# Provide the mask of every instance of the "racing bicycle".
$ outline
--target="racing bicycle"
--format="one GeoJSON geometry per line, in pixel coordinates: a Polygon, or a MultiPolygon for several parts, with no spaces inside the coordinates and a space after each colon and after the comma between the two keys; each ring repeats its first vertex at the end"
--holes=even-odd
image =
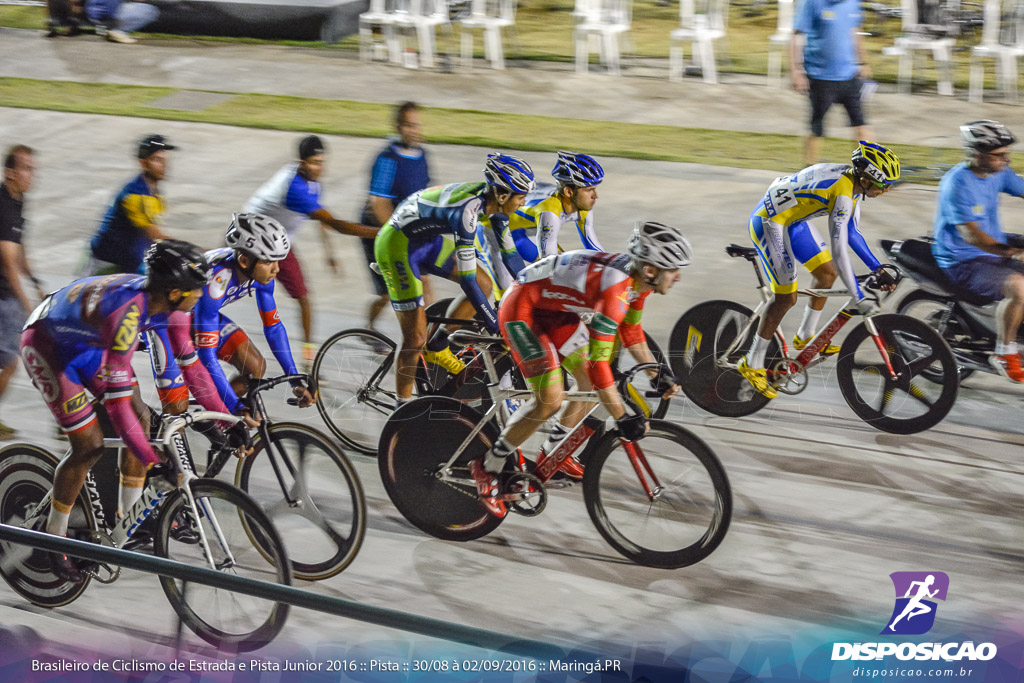
{"type": "MultiPolygon", "coordinates": [[[[149,476],[140,500],[118,521],[107,513],[117,503],[100,493],[117,490],[116,458],[106,457],[91,472],[72,509],[67,537],[122,548],[152,514],[157,513],[152,552],[159,557],[290,586],[292,575],[284,543],[269,517],[251,497],[231,484],[210,478],[198,478],[190,468],[187,443],[182,431],[200,421],[236,422],[242,419],[225,413],[198,411],[160,417],[160,435],[151,441],[183,474],[181,486],[173,487],[161,476],[149,476]]],[[[204,640],[221,649],[238,652],[250,651],[265,646],[282,630],[288,615],[290,606],[199,584],[186,585],[170,577],[160,576],[160,582],[167,599],[184,624],[204,640]]],[[[60,459],[44,449],[30,444],[14,444],[0,450],[0,523],[33,528],[48,514],[53,476],[60,459]]],[[[119,577],[121,568],[99,563],[83,564],[84,581],[74,582],[57,577],[52,571],[48,552],[0,541],[0,573],[13,590],[36,605],[52,608],[69,604],[82,595],[92,579],[109,585],[119,577]]]]}
{"type": "MultiPolygon", "coordinates": [[[[846,336],[837,357],[836,374],[840,390],[848,405],[861,419],[879,430],[899,434],[917,433],[931,428],[945,418],[955,402],[959,383],[956,359],[945,340],[924,322],[904,315],[878,314],[868,316],[846,336]],[[920,382],[921,376],[933,382],[920,382]]],[[[747,416],[763,408],[769,402],[737,370],[738,361],[745,355],[772,296],[758,263],[756,249],[732,244],[725,251],[731,256],[747,260],[754,267],[762,300],[754,312],[741,304],[722,300],[707,301],[686,311],[674,326],[669,343],[672,370],[686,395],[698,406],[714,414],[729,417],[747,416]]],[[[846,296],[850,298],[797,355],[792,356],[780,326],[769,345],[766,356],[769,379],[778,392],[796,396],[809,386],[809,371],[829,357],[821,352],[857,312],[855,300],[845,288],[797,290],[803,296],[846,296]]],[[[863,279],[866,290],[880,289],[879,275],[870,275],[863,279]]],[[[892,282],[898,282],[901,274],[893,265],[880,267],[892,282]]]]}
{"type": "MultiPolygon", "coordinates": [[[[588,416],[563,438],[550,456],[532,471],[521,461],[510,466],[500,479],[501,497],[512,512],[527,516],[538,516],[546,506],[548,490],[567,484],[553,479],[560,463],[583,448],[580,460],[584,464],[583,495],[589,515],[603,538],[619,553],[638,564],[667,569],[691,565],[709,556],[724,539],[731,519],[732,499],[727,474],[712,450],[695,435],[679,425],[658,419],[650,419],[650,431],[641,441],[631,442],[621,438],[617,430],[604,431],[604,423],[593,415],[599,404],[596,391],[567,391],[565,400],[595,403],[588,416]]],[[[504,398],[526,398],[531,391],[499,388],[495,354],[507,354],[502,338],[462,330],[452,333],[453,340],[475,346],[486,367],[492,401],[485,413],[450,397],[430,396],[414,399],[397,410],[387,422],[380,440],[379,467],[386,492],[403,516],[416,527],[437,538],[459,541],[476,540],[494,531],[504,520],[485,511],[467,463],[484,455],[499,436],[498,409],[504,398]]],[[[635,374],[660,367],[655,364],[639,364],[618,379],[619,392],[634,411],[641,410],[628,384],[635,374]]]]}

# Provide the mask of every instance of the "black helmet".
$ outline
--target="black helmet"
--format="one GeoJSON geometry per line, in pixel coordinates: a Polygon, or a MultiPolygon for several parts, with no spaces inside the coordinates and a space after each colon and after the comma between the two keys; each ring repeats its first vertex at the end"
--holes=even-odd
{"type": "Polygon", "coordinates": [[[212,270],[202,250],[198,247],[188,242],[176,240],[160,240],[151,245],[144,256],[145,272],[147,279],[146,286],[147,290],[166,291],[173,289],[190,291],[202,288],[208,283],[212,270]]]}

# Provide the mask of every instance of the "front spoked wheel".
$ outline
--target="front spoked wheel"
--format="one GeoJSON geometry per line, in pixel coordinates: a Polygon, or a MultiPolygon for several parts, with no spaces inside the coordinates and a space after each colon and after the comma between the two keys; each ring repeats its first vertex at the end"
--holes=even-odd
{"type": "MultiPolygon", "coordinates": [[[[269,519],[256,502],[230,484],[212,479],[197,479],[189,483],[199,511],[193,511],[183,491],[172,492],[161,507],[154,542],[154,552],[157,556],[237,575],[287,585],[291,584],[291,571],[283,543],[269,519]],[[172,524],[177,518],[180,524],[172,535],[172,524]],[[258,547],[250,538],[250,534],[259,537],[258,547]],[[182,523],[192,525],[190,530],[181,530],[182,523]]],[[[160,577],[161,584],[170,603],[185,625],[205,641],[221,649],[239,652],[255,651],[270,642],[283,628],[289,612],[289,605],[195,583],[185,584],[172,578],[160,577]]]]}
{"type": "Polygon", "coordinates": [[[662,420],[651,420],[648,435],[638,442],[630,443],[622,441],[616,432],[608,433],[597,446],[586,466],[583,484],[585,502],[591,518],[603,538],[620,553],[634,562],[651,567],[673,569],[695,564],[710,555],[724,539],[731,521],[732,499],[728,478],[719,460],[704,442],[684,428],[662,420]]]}
{"type": "Polygon", "coordinates": [[[926,430],[939,423],[948,413],[954,404],[959,386],[959,378],[956,360],[947,343],[925,322],[904,315],[888,314],[871,317],[895,374],[894,378],[866,324],[861,324],[851,332],[842,345],[837,364],[837,379],[845,400],[859,417],[876,429],[897,434],[910,434],[926,430]]]}
{"type": "Polygon", "coordinates": [[[433,396],[413,400],[396,411],[385,427],[381,440],[378,462],[382,479],[388,495],[399,511],[409,522],[430,535],[446,540],[467,541],[482,537],[497,528],[503,520],[488,513],[477,496],[476,487],[468,471],[468,462],[484,455],[498,437],[498,431],[493,422],[486,424],[447,472],[441,469],[481,419],[480,414],[460,401],[445,397],[433,396]]]}
{"type": "MultiPolygon", "coordinates": [[[[361,546],[366,530],[366,502],[355,468],[341,450],[317,430],[299,423],[276,423],[269,430],[270,444],[260,439],[254,444],[255,452],[240,461],[236,474],[236,484],[262,506],[284,539],[295,577],[304,580],[322,580],[338,574],[354,560],[361,546]]],[[[263,535],[250,532],[250,537],[269,558],[271,549],[262,547],[263,535]]]]}
{"type": "Polygon", "coordinates": [[[367,329],[353,329],[336,333],[320,347],[312,368],[317,390],[316,406],[328,429],[348,447],[367,455],[375,455],[381,431],[389,416],[395,409],[395,379],[396,343],[385,335],[367,329]]]}
{"type": "MultiPolygon", "coordinates": [[[[671,367],[686,396],[701,408],[716,415],[728,417],[742,417],[758,411],[768,403],[769,399],[760,394],[735,368],[740,358],[747,353],[757,325],[747,326],[753,311],[731,301],[715,300],[697,305],[685,312],[677,322],[670,336],[669,353],[671,367]]],[[[777,334],[770,342],[766,355],[766,367],[771,369],[782,356],[777,334]]]]}

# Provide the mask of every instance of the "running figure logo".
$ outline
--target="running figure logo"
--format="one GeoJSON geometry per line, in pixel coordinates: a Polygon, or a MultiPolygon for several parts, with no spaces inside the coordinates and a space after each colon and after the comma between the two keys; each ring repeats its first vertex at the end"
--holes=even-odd
{"type": "Polygon", "coordinates": [[[895,588],[896,596],[895,605],[887,626],[880,634],[920,635],[930,630],[934,623],[937,606],[933,599],[946,600],[949,583],[949,577],[943,572],[932,571],[930,572],[895,572],[890,575],[895,588]]]}

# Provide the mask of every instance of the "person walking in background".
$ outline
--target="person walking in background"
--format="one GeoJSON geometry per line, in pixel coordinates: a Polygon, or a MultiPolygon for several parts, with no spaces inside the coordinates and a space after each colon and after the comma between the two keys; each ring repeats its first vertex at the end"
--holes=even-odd
{"type": "MultiPolygon", "coordinates": [[[[25,145],[15,145],[4,156],[4,178],[0,188],[0,397],[2,397],[18,365],[21,329],[33,305],[22,284],[22,277],[28,277],[34,284],[36,293],[41,300],[45,294],[38,279],[31,273],[22,243],[25,222],[23,214],[25,194],[31,189],[34,173],[34,155],[32,149],[25,145]]],[[[0,421],[0,440],[8,440],[16,436],[15,430],[0,421]]]]}
{"type": "Polygon", "coordinates": [[[176,149],[163,135],[151,134],[144,137],[139,143],[137,155],[141,173],[124,186],[116,196],[106,211],[99,230],[90,243],[91,261],[87,268],[87,275],[142,272],[144,253],[155,240],[167,238],[159,226],[166,208],[159,187],[167,172],[167,152],[176,149]]]}
{"type": "Polygon", "coordinates": [[[865,120],[862,105],[863,79],[870,78],[871,72],[867,64],[863,40],[859,33],[862,17],[858,0],[803,0],[796,19],[790,47],[791,70],[793,86],[799,93],[809,93],[811,107],[810,132],[804,146],[804,164],[811,165],[818,163],[820,157],[825,115],[834,103],[843,104],[858,140],[870,140],[875,139],[865,120]]]}
{"type": "MultiPolygon", "coordinates": [[[[429,186],[430,180],[429,165],[426,152],[422,146],[421,117],[419,107],[413,102],[404,102],[396,107],[395,122],[398,137],[389,139],[388,145],[377,155],[372,168],[368,195],[361,219],[362,223],[369,226],[381,227],[386,223],[399,203],[410,195],[429,186]]],[[[377,297],[371,303],[368,310],[367,326],[372,330],[379,314],[389,302],[386,285],[381,275],[369,270],[377,297]]],[[[361,239],[368,264],[374,262],[374,239],[361,239]]],[[[424,277],[424,300],[429,305],[432,295],[424,277]]]]}
{"type": "Polygon", "coordinates": [[[298,146],[298,160],[288,163],[258,189],[245,205],[243,212],[264,214],[279,221],[287,231],[292,248],[286,258],[280,262],[280,271],[277,278],[289,295],[299,304],[304,338],[304,364],[307,372],[311,366],[316,350],[312,340],[312,307],[302,268],[294,247],[299,229],[309,218],[320,222],[324,252],[332,272],[336,272],[336,264],[327,235],[327,229],[358,237],[373,239],[379,230],[375,228],[335,218],[321,204],[321,186],[319,182],[326,162],[325,145],[317,135],[303,137],[298,146]]]}
{"type": "Polygon", "coordinates": [[[130,34],[155,21],[160,13],[157,7],[151,4],[129,0],[86,0],[86,15],[93,24],[106,29],[106,39],[111,42],[126,44],[132,44],[138,42],[130,34]]]}

